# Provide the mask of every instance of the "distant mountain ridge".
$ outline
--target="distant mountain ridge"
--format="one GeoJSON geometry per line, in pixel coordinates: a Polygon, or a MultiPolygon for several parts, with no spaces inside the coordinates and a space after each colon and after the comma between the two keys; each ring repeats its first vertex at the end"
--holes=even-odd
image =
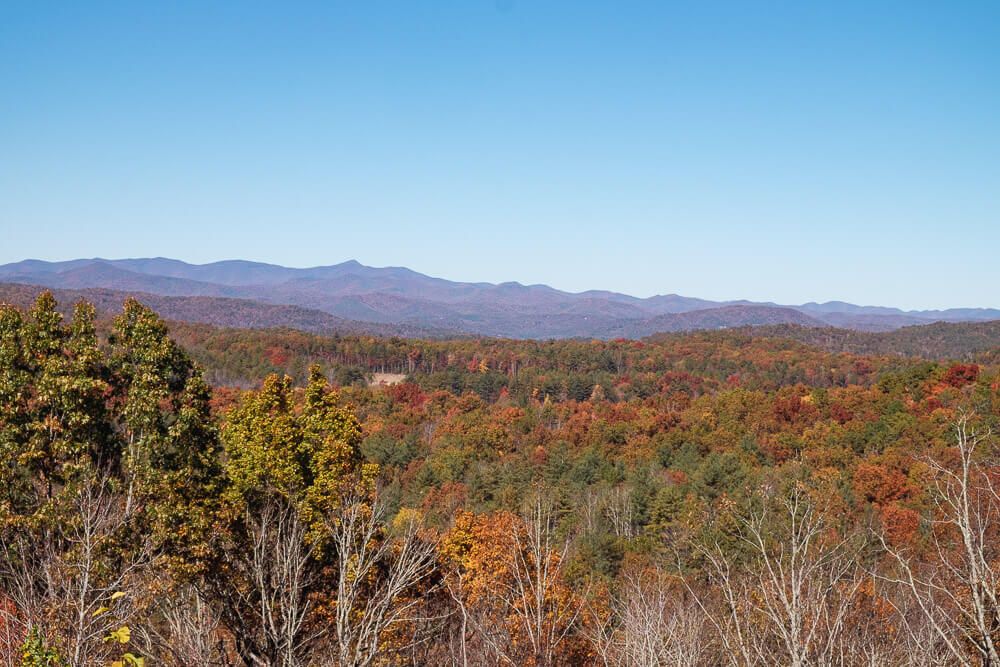
{"type": "Polygon", "coordinates": [[[790,306],[744,301],[719,302],[671,294],[642,298],[598,289],[574,294],[543,285],[455,282],[422,274],[404,267],[368,267],[354,260],[328,266],[297,268],[234,259],[200,265],[167,258],[109,260],[97,258],[54,262],[28,260],[0,266],[0,282],[82,291],[99,289],[185,299],[169,305],[186,313],[184,319],[207,322],[213,314],[199,312],[212,308],[241,313],[235,326],[274,325],[281,312],[313,331],[353,328],[361,331],[366,325],[384,325],[386,331],[423,331],[444,334],[497,336],[517,338],[612,337],[640,337],[659,332],[787,324],[811,327],[833,326],[866,331],[888,331],[919,323],[1000,320],[1000,310],[983,308],[934,311],[910,311],[878,306],[859,306],[843,302],[811,303],[790,306]],[[239,307],[227,301],[227,309],[212,301],[193,302],[190,298],[239,300],[239,307]],[[300,311],[266,309],[264,305],[298,307],[300,311]]]}
{"type": "Polygon", "coordinates": [[[26,309],[32,304],[42,290],[49,289],[58,302],[60,311],[68,317],[77,301],[84,300],[94,304],[98,316],[108,318],[119,314],[126,297],[133,296],[152,309],[165,319],[190,323],[208,324],[222,328],[253,328],[266,329],[287,328],[311,333],[392,337],[438,338],[452,335],[452,332],[414,326],[355,321],[337,317],[323,312],[295,306],[268,304],[249,300],[206,296],[166,296],[141,292],[120,291],[102,288],[62,289],[15,283],[0,283],[0,302],[26,309]]]}

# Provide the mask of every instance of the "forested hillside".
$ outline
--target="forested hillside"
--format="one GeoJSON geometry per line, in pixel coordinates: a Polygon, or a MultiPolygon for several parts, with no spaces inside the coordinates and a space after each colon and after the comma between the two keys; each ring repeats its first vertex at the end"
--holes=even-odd
{"type": "Polygon", "coordinates": [[[892,368],[928,360],[936,361],[955,360],[989,363],[1000,349],[1000,326],[994,323],[968,323],[914,327],[891,333],[869,333],[832,329],[807,329],[795,327],[767,327],[659,335],[643,340],[568,340],[526,341],[486,338],[428,340],[363,336],[324,336],[289,330],[234,330],[176,322],[171,324],[174,335],[202,366],[212,384],[254,387],[269,373],[290,374],[297,382],[304,382],[309,365],[317,362],[334,374],[351,374],[356,378],[380,371],[412,375],[419,382],[449,383],[457,391],[470,390],[522,392],[528,381],[544,370],[549,394],[562,395],[554,387],[573,384],[577,398],[597,383],[606,388],[620,385],[648,394],[658,374],[669,371],[690,372],[719,381],[759,387],[801,382],[823,383],[833,386],[862,382],[869,374],[856,370],[864,367],[892,368]]]}
{"type": "MultiPolygon", "coordinates": [[[[847,352],[855,354],[878,354],[897,355],[935,359],[963,359],[992,358],[1000,344],[1000,320],[954,323],[939,322],[916,326],[908,326],[887,332],[863,332],[830,327],[824,328],[812,328],[780,325],[743,328],[719,335],[725,336],[735,334],[765,338],[787,338],[832,352],[847,352]]],[[[714,334],[698,334],[709,337],[714,334]]],[[[656,340],[662,337],[652,337],[656,340]]]]}
{"type": "Polygon", "coordinates": [[[364,331],[365,325],[381,324],[409,330],[406,335],[420,336],[438,333],[518,338],[638,338],[660,332],[744,326],[792,324],[808,327],[834,326],[865,331],[882,331],[939,321],[983,321],[1000,319],[1000,310],[985,308],[954,308],[943,310],[905,311],[892,307],[860,306],[839,301],[790,305],[742,300],[714,301],[666,293],[644,298],[603,290],[570,293],[541,284],[457,282],[422,274],[404,267],[370,267],[353,260],[334,265],[298,269],[237,259],[198,265],[167,258],[105,260],[97,258],[54,262],[27,260],[0,266],[0,281],[68,290],[99,290],[96,299],[110,291],[156,299],[163,311],[184,311],[188,316],[173,318],[231,326],[274,327],[274,315],[283,312],[295,321],[282,324],[319,332],[343,331],[353,322],[354,331],[364,331]],[[231,310],[239,310],[239,317],[223,321],[231,310]]]}
{"type": "Polygon", "coordinates": [[[64,319],[50,294],[27,309],[0,307],[0,656],[10,665],[164,664],[169,665],[706,665],[997,665],[1000,634],[1000,466],[994,433],[1000,413],[1000,374],[987,345],[989,327],[942,343],[958,330],[934,328],[928,338],[827,334],[806,344],[801,328],[714,332],[611,341],[426,340],[216,328],[201,324],[169,324],[134,299],[105,327],[86,303],[64,319]],[[397,372],[403,381],[379,387],[368,380],[375,371],[397,372]]]}
{"type": "MultiPolygon", "coordinates": [[[[336,334],[362,334],[388,336],[442,336],[450,332],[412,325],[349,320],[313,309],[298,306],[263,303],[244,299],[208,296],[165,296],[141,292],[128,292],[99,288],[59,289],[49,291],[62,302],[61,313],[70,314],[73,304],[80,300],[85,300],[94,305],[99,318],[108,319],[111,314],[120,310],[122,302],[129,297],[140,299],[167,319],[232,328],[289,328],[317,333],[336,334]]],[[[0,302],[23,307],[30,306],[42,290],[38,286],[0,282],[0,302]]]]}

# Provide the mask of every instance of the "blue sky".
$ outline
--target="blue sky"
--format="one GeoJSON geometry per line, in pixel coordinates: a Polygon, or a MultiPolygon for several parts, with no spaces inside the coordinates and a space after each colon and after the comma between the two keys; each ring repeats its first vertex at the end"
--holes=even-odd
{"type": "Polygon", "coordinates": [[[402,265],[449,279],[542,282],[568,290],[607,288],[643,296],[671,292],[708,298],[746,298],[787,303],[833,299],[916,308],[1000,304],[1000,2],[554,2],[515,0],[360,2],[107,3],[7,2],[0,6],[0,261],[166,255],[197,263],[239,257],[301,267],[353,259],[372,265],[402,265]]]}

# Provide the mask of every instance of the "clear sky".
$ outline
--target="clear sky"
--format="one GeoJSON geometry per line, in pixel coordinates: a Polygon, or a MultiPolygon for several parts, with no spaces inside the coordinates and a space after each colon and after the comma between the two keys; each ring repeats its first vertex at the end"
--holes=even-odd
{"type": "Polygon", "coordinates": [[[542,282],[566,289],[608,288],[641,296],[672,292],[708,298],[746,298],[790,303],[834,299],[907,307],[1000,306],[1000,1],[984,2],[557,2],[518,0],[295,2],[11,2],[0,3],[0,263],[31,258],[168,256],[198,263],[236,257],[304,267],[354,258],[369,265],[402,265],[449,279],[542,282]]]}

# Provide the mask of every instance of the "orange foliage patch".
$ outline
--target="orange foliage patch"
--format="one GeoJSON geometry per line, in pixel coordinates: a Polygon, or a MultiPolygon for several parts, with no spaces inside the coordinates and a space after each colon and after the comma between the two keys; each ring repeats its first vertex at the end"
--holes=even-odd
{"type": "Polygon", "coordinates": [[[919,516],[917,512],[900,506],[894,502],[880,508],[880,518],[887,538],[890,544],[896,546],[913,543],[919,526],[919,516]]]}
{"type": "Polygon", "coordinates": [[[854,488],[857,495],[868,502],[882,504],[903,499],[910,496],[913,491],[911,484],[905,474],[897,468],[882,464],[862,462],[857,465],[854,474],[854,488]]]}

